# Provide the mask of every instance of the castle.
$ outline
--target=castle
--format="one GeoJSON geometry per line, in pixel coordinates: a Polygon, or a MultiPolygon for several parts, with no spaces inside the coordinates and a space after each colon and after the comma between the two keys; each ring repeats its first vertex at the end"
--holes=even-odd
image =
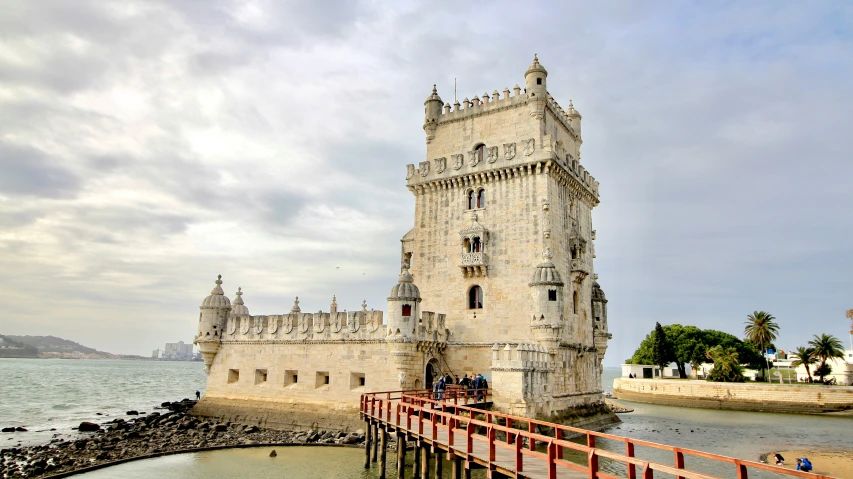
{"type": "Polygon", "coordinates": [[[599,184],[580,163],[581,115],[570,102],[566,111],[547,92],[547,72],[536,57],[525,73],[525,89],[518,86],[446,105],[434,89],[425,102],[426,160],[406,166],[407,187],[415,197],[415,225],[401,240],[401,274],[389,293],[387,314],[366,308],[342,313],[333,298],[328,312],[302,313],[298,298],[288,314],[251,315],[238,288],[233,305],[224,293],[220,276],[211,294],[202,303],[196,340],[208,371],[207,393],[194,409],[197,414],[280,427],[339,427],[358,423],[358,400],[362,392],[428,388],[438,374],[466,375],[483,372],[493,391],[493,408],[520,416],[549,416],[571,408],[602,403],[601,366],[608,342],[607,302],[593,269],[595,231],[592,227],[591,211],[599,202],[599,184]]]}

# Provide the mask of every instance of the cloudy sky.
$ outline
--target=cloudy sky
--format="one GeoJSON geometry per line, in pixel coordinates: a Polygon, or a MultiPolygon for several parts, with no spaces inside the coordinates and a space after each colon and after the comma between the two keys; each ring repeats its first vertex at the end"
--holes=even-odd
{"type": "Polygon", "coordinates": [[[103,1],[4,0],[0,14],[0,333],[53,334],[111,352],[145,354],[169,341],[192,340],[200,303],[221,273],[229,296],[242,285],[249,310],[260,315],[287,312],[298,294],[304,311],[326,309],[333,293],[343,308],[354,309],[363,301],[380,310],[398,271],[399,238],[412,226],[413,198],[404,186],[405,164],[424,160],[423,103],[434,82],[445,99],[451,98],[456,77],[461,98],[520,84],[535,51],[549,72],[549,92],[565,106],[570,98],[584,116],[583,163],[601,183],[601,205],[593,213],[598,234],[596,268],[608,297],[612,340],[605,364],[621,364],[656,322],[689,324],[741,334],[745,316],[764,309],[778,317],[783,349],[801,345],[815,333],[831,333],[848,342],[845,309],[853,308],[853,158],[850,153],[853,98],[853,8],[848,2],[463,2],[103,1]]]}

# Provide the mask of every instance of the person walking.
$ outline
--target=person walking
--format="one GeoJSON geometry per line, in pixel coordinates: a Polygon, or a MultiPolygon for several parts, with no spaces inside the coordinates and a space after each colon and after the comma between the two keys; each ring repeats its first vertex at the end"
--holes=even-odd
{"type": "Polygon", "coordinates": [[[438,400],[442,400],[444,395],[444,391],[446,390],[446,384],[445,379],[444,377],[440,377],[437,383],[437,392],[438,390],[437,398],[438,400]]]}
{"type": "Polygon", "coordinates": [[[197,400],[200,400],[201,392],[197,390],[195,393],[197,400]]]}

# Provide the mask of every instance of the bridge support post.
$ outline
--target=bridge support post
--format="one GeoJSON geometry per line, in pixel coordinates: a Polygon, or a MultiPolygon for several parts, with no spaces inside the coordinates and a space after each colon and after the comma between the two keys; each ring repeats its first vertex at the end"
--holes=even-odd
{"type": "Polygon", "coordinates": [[[424,479],[429,479],[430,459],[430,450],[429,446],[425,442],[421,442],[420,446],[421,450],[421,477],[424,479]]]}
{"type": "Polygon", "coordinates": [[[380,443],[379,438],[380,430],[379,426],[378,421],[373,423],[373,449],[372,462],[376,463],[378,460],[378,450],[380,443]]]}
{"type": "Polygon", "coordinates": [[[387,465],[386,456],[388,437],[387,429],[384,427],[378,428],[381,440],[379,463],[380,470],[379,473],[379,479],[386,479],[386,467],[387,465]]]}
{"type": "Polygon", "coordinates": [[[365,437],[365,460],[364,467],[368,469],[370,468],[371,450],[371,436],[372,426],[369,420],[366,420],[365,437]]]}
{"type": "Polygon", "coordinates": [[[397,479],[405,479],[405,465],[406,443],[404,434],[398,431],[397,434],[397,479]]]}
{"type": "MultiPolygon", "coordinates": [[[[420,441],[418,438],[415,442],[414,451],[413,474],[413,479],[420,479],[420,470],[421,452],[420,441]]],[[[428,479],[427,477],[423,479],[428,479]]]]}
{"type": "Polygon", "coordinates": [[[460,457],[454,455],[452,459],[451,466],[451,479],[462,479],[462,461],[460,457]]]}
{"type": "Polygon", "coordinates": [[[435,476],[434,474],[435,479],[442,479],[443,473],[443,456],[440,450],[436,449],[434,453],[435,461],[435,476]]]}

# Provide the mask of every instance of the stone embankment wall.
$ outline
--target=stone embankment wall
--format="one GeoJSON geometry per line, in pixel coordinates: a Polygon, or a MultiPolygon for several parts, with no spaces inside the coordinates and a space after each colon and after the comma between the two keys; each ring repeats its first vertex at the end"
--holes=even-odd
{"type": "Polygon", "coordinates": [[[637,402],[675,406],[733,410],[811,414],[847,410],[853,409],[853,388],[844,386],[792,385],[779,385],[739,383],[720,383],[692,380],[664,380],[616,378],[613,384],[613,394],[614,398],[637,402]]]}

